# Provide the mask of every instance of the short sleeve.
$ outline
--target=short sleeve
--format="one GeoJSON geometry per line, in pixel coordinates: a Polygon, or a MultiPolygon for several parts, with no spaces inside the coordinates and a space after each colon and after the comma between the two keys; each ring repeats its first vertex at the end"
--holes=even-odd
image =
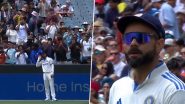
{"type": "Polygon", "coordinates": [[[177,91],[171,95],[169,101],[164,104],[185,104],[185,91],[184,90],[180,90],[178,91],[177,91]]]}

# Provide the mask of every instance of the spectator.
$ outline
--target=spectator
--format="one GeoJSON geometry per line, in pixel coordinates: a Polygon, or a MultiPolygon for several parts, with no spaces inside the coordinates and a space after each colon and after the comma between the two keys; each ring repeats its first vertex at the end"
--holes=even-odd
{"type": "Polygon", "coordinates": [[[72,33],[72,31],[68,28],[66,32],[64,33],[63,37],[65,44],[69,47],[72,42],[72,36],[73,38],[72,33]]]}
{"type": "Polygon", "coordinates": [[[81,34],[79,32],[80,27],[79,26],[75,26],[73,29],[73,35],[76,35],[77,37],[77,42],[81,43],[80,42],[80,41],[82,38],[81,34]]]}
{"type": "Polygon", "coordinates": [[[70,0],[66,0],[65,4],[61,6],[61,12],[63,13],[61,13],[64,17],[66,16],[69,17],[67,16],[72,16],[74,12],[74,9],[72,5],[70,0]]]}
{"type": "Polygon", "coordinates": [[[47,0],[40,0],[39,4],[38,5],[39,13],[39,17],[43,18],[47,17],[47,13],[49,8],[49,4],[45,1],[47,0]]]}
{"type": "Polygon", "coordinates": [[[16,26],[17,31],[18,29],[17,43],[18,45],[22,45],[27,42],[28,34],[28,30],[29,28],[27,23],[26,22],[26,17],[22,17],[19,24],[16,26]]]}
{"type": "Polygon", "coordinates": [[[16,64],[27,64],[27,60],[28,56],[26,52],[24,50],[22,45],[19,45],[16,53],[15,52],[16,64]]]}
{"type": "Polygon", "coordinates": [[[31,64],[36,64],[39,54],[43,51],[39,46],[37,43],[34,43],[31,48],[30,57],[29,56],[30,60],[29,58],[31,64]]]}
{"type": "Polygon", "coordinates": [[[16,62],[15,55],[16,51],[14,47],[14,44],[12,42],[8,42],[8,46],[7,49],[4,50],[6,55],[6,62],[4,63],[9,64],[15,64],[16,62]]]}
{"type": "Polygon", "coordinates": [[[183,61],[181,65],[181,68],[180,77],[184,83],[185,81],[185,61],[183,61]]]}
{"type": "Polygon", "coordinates": [[[106,48],[109,53],[110,56],[110,51],[113,50],[118,49],[118,44],[116,40],[110,40],[109,42],[108,40],[108,45],[106,45],[106,48]]]}
{"type": "Polygon", "coordinates": [[[51,0],[50,6],[52,6],[50,8],[54,9],[54,14],[58,13],[60,9],[58,5],[57,6],[57,1],[55,0],[51,0]]]}
{"type": "Polygon", "coordinates": [[[185,25],[185,9],[182,9],[180,10],[176,13],[178,21],[179,32],[180,34],[180,38],[183,38],[185,42],[185,40],[184,37],[185,39],[185,30],[183,30],[183,28],[185,25]]]}
{"type": "MultiPolygon", "coordinates": [[[[106,45],[107,47],[107,51],[106,51],[108,56],[110,56],[110,51],[112,50],[116,50],[120,48],[118,46],[118,42],[114,39],[108,41],[108,45],[106,45]]],[[[119,50],[120,58],[121,60],[125,62],[125,55],[119,50]]]]}
{"type": "MultiPolygon", "coordinates": [[[[102,45],[98,45],[94,47],[94,49],[93,56],[94,54],[93,60],[93,64],[94,62],[96,67],[94,67],[98,69],[96,70],[100,70],[102,67],[103,63],[104,63],[106,58],[105,49],[102,45]]],[[[95,70],[97,69],[93,69],[91,70],[95,70]]]]}
{"type": "Polygon", "coordinates": [[[180,36],[177,22],[176,15],[173,9],[174,5],[175,7],[175,1],[177,0],[167,0],[167,2],[163,2],[162,0],[152,0],[153,6],[159,9],[160,9],[159,16],[160,21],[162,24],[165,30],[169,30],[173,31],[174,35],[174,36],[176,40],[180,38],[180,36]]]}
{"type": "Polygon", "coordinates": [[[63,38],[59,37],[58,39],[59,43],[55,45],[57,46],[55,46],[56,58],[57,64],[62,64],[66,63],[67,59],[66,54],[68,52],[68,48],[66,44],[64,42],[63,38]]]}
{"type": "Polygon", "coordinates": [[[17,11],[13,17],[14,22],[16,25],[19,24],[22,16],[21,13],[21,11],[17,11]]]}
{"type": "Polygon", "coordinates": [[[5,64],[6,58],[6,56],[2,46],[0,46],[0,64],[5,64]]]}
{"type": "Polygon", "coordinates": [[[6,39],[6,35],[5,37],[7,27],[5,21],[6,20],[1,20],[0,23],[0,42],[3,42],[1,41],[6,39]]]}
{"type": "Polygon", "coordinates": [[[72,43],[69,48],[70,48],[71,52],[70,56],[71,56],[72,63],[80,63],[80,55],[81,49],[81,45],[77,40],[77,36],[74,35],[72,41],[72,43]]]}
{"type": "Polygon", "coordinates": [[[34,11],[31,13],[32,15],[29,21],[29,31],[33,33],[35,35],[39,34],[38,33],[38,28],[39,30],[38,25],[38,13],[35,11],[34,11]]]}
{"type": "Polygon", "coordinates": [[[105,79],[104,81],[103,79],[102,85],[102,89],[98,92],[101,93],[99,92],[103,93],[104,99],[105,104],[108,104],[109,99],[109,95],[110,89],[113,83],[113,80],[111,79],[105,79]]]}
{"type": "Polygon", "coordinates": [[[1,20],[5,20],[6,23],[10,18],[10,9],[8,5],[10,4],[6,3],[3,3],[3,6],[2,4],[0,15],[1,13],[1,20]]]}
{"type": "Polygon", "coordinates": [[[110,7],[105,14],[105,22],[107,23],[109,28],[112,28],[113,26],[113,22],[119,14],[118,11],[117,6],[119,2],[119,0],[109,0],[109,5],[110,7]]]}
{"type": "Polygon", "coordinates": [[[14,25],[12,24],[11,23],[9,27],[6,31],[6,36],[8,36],[8,41],[12,42],[13,43],[17,43],[17,38],[18,34],[16,30],[15,29],[14,25]]]}
{"type": "Polygon", "coordinates": [[[183,47],[180,51],[181,58],[182,57],[185,61],[185,47],[183,47]]]}
{"type": "Polygon", "coordinates": [[[83,28],[84,32],[88,32],[86,33],[90,32],[90,24],[87,22],[83,22],[82,26],[82,30],[83,28]]]}
{"type": "Polygon", "coordinates": [[[54,46],[51,44],[53,43],[51,38],[47,39],[49,40],[43,39],[41,42],[42,46],[41,46],[43,50],[45,50],[46,53],[48,57],[52,58],[53,60],[54,58],[54,46]]]}
{"type": "Polygon", "coordinates": [[[95,0],[95,5],[96,3],[95,7],[96,5],[96,9],[94,13],[96,19],[97,18],[105,19],[105,7],[104,6],[105,0],[95,0]]]}
{"type": "Polygon", "coordinates": [[[84,36],[85,37],[81,40],[82,50],[82,57],[81,62],[83,63],[87,63],[85,64],[89,63],[90,60],[91,62],[91,55],[92,45],[92,41],[90,35],[86,33],[84,36]]]}
{"type": "Polygon", "coordinates": [[[171,72],[175,74],[176,76],[180,78],[181,66],[181,65],[183,62],[184,61],[182,57],[174,57],[176,58],[172,58],[167,62],[167,66],[171,72]]]}
{"type": "Polygon", "coordinates": [[[100,83],[101,85],[103,80],[108,78],[114,80],[114,81],[117,80],[117,76],[118,75],[114,74],[114,67],[112,63],[110,62],[105,62],[104,64],[103,62],[101,69],[97,70],[98,72],[98,74],[94,77],[91,79],[93,80],[100,83]]]}
{"type": "Polygon", "coordinates": [[[121,73],[126,64],[122,61],[120,55],[121,55],[118,49],[113,49],[111,50],[110,51],[110,57],[107,58],[106,61],[111,61],[114,67],[114,72],[119,79],[121,75],[121,73]]]}
{"type": "Polygon", "coordinates": [[[48,37],[46,38],[51,38],[53,41],[55,34],[56,36],[57,30],[58,32],[58,27],[56,22],[52,20],[51,19],[49,25],[46,26],[46,33],[48,33],[48,37]]]}
{"type": "Polygon", "coordinates": [[[176,51],[175,56],[180,56],[180,50],[184,47],[185,43],[184,45],[184,40],[181,38],[180,38],[176,41],[175,42],[175,49],[176,51]]]}
{"type": "Polygon", "coordinates": [[[91,91],[90,95],[91,93],[90,100],[90,104],[99,104],[97,98],[98,100],[98,92],[100,88],[99,82],[98,84],[96,81],[91,81],[91,91]]]}
{"type": "Polygon", "coordinates": [[[165,39],[165,44],[164,48],[165,50],[165,54],[163,59],[166,61],[170,60],[171,58],[175,57],[176,50],[175,49],[175,45],[174,47],[175,43],[175,40],[173,39],[165,39]]]}

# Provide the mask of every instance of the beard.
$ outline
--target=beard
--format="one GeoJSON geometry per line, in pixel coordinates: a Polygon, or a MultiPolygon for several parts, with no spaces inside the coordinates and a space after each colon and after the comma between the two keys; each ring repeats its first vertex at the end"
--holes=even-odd
{"type": "Polygon", "coordinates": [[[132,67],[132,68],[136,68],[136,69],[145,65],[147,65],[153,62],[153,61],[156,56],[156,48],[154,45],[154,49],[147,52],[148,53],[143,54],[142,51],[141,51],[137,48],[131,48],[129,52],[128,50],[127,54],[126,52],[125,55],[128,65],[132,67]],[[136,58],[132,58],[128,56],[131,54],[134,53],[140,54],[140,56],[136,58]]]}

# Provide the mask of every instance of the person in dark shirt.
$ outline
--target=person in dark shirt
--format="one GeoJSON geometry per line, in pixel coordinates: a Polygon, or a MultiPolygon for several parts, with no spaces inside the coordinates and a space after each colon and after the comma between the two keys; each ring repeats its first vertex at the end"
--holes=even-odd
{"type": "Polygon", "coordinates": [[[117,6],[119,2],[119,0],[110,0],[109,3],[110,7],[106,13],[105,14],[105,21],[108,25],[109,28],[112,28],[113,26],[113,21],[117,18],[115,17],[119,16],[119,12],[118,11],[117,6]]]}
{"type": "Polygon", "coordinates": [[[60,38],[59,36],[58,41],[60,43],[56,44],[55,48],[56,56],[56,60],[58,64],[63,63],[65,63],[67,60],[66,54],[68,50],[68,48],[64,41],[63,40],[61,36],[60,38]]]}
{"type": "Polygon", "coordinates": [[[70,56],[71,54],[72,63],[80,63],[80,55],[81,49],[81,45],[78,41],[77,43],[77,36],[73,36],[72,43],[70,46],[71,52],[70,56]]]}
{"type": "Polygon", "coordinates": [[[0,46],[0,64],[5,64],[5,62],[6,58],[5,53],[2,46],[0,46]]]}

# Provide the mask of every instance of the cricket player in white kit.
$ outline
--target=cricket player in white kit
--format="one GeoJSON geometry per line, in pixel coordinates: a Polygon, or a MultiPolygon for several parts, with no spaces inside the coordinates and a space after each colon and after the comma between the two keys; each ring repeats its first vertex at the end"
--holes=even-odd
{"type": "Polygon", "coordinates": [[[159,54],[164,45],[164,37],[165,33],[163,28],[161,24],[157,18],[147,14],[144,14],[139,16],[129,16],[123,17],[119,20],[117,25],[119,30],[123,35],[123,42],[124,50],[127,62],[132,68],[129,72],[129,75],[118,80],[113,84],[110,90],[109,104],[185,104],[185,85],[182,81],[169,71],[165,63],[160,59],[159,54]]]}
{"type": "Polygon", "coordinates": [[[51,91],[52,101],[56,101],[57,100],[56,97],[54,85],[54,64],[53,59],[47,56],[45,52],[44,52],[40,54],[42,55],[40,57],[39,55],[36,65],[36,67],[38,67],[42,65],[43,76],[45,89],[46,99],[44,100],[50,100],[50,93],[51,91]]]}

